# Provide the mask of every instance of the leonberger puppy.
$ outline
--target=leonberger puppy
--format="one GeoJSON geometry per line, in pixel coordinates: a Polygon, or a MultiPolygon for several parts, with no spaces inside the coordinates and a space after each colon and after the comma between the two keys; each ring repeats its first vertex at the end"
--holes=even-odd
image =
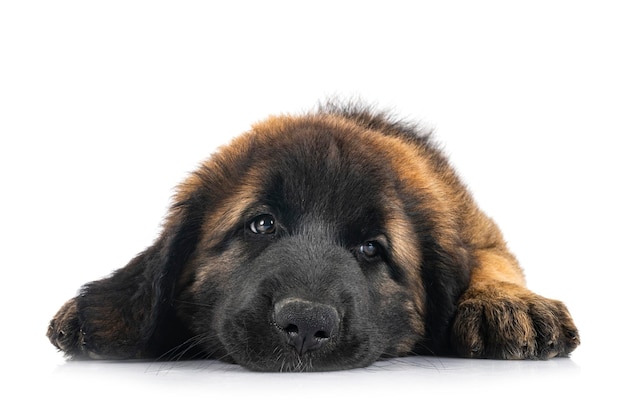
{"type": "Polygon", "coordinates": [[[570,354],[579,344],[578,332],[564,304],[528,291],[522,270],[506,245],[498,226],[478,208],[470,193],[431,138],[415,126],[365,106],[326,104],[307,114],[270,117],[217,151],[178,186],[160,236],[152,245],[108,277],[86,284],[52,319],[47,334],[52,343],[69,357],[120,359],[139,358],[155,359],[212,358],[233,362],[258,371],[328,371],[367,366],[380,359],[416,354],[503,359],[547,359],[570,354]]]}

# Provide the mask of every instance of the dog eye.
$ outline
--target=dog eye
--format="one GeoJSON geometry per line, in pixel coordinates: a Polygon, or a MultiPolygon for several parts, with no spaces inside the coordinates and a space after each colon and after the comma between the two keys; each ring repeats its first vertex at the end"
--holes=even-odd
{"type": "Polygon", "coordinates": [[[276,230],[276,224],[275,219],[272,215],[268,214],[264,214],[258,216],[251,221],[249,225],[251,231],[256,234],[273,234],[276,230]]]}
{"type": "Polygon", "coordinates": [[[380,248],[377,242],[371,241],[369,241],[359,246],[359,253],[367,258],[373,258],[380,254],[380,248]]]}

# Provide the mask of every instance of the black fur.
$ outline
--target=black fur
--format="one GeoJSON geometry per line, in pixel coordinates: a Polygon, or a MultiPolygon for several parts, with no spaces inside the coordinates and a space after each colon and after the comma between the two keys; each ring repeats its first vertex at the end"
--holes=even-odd
{"type": "Polygon", "coordinates": [[[420,189],[392,168],[393,157],[384,155],[386,149],[366,138],[373,131],[410,143],[430,167],[433,175],[441,176],[455,191],[466,192],[431,139],[417,127],[355,105],[340,106],[329,104],[316,113],[291,122],[264,125],[215,155],[203,165],[180,188],[161,235],[153,245],[108,278],[87,284],[53,319],[47,332],[51,342],[71,357],[180,359],[186,357],[214,358],[236,362],[255,370],[330,370],[366,366],[379,358],[410,354],[452,354],[459,348],[450,341],[459,298],[470,286],[470,273],[476,264],[471,243],[462,239],[461,222],[456,219],[442,223],[442,216],[460,216],[458,207],[448,210],[445,199],[433,205],[433,189],[420,189]]]}

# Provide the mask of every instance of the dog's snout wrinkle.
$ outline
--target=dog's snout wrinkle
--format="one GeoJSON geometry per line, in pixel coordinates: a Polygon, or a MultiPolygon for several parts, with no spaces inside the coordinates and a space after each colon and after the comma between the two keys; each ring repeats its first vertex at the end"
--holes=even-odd
{"type": "Polygon", "coordinates": [[[291,345],[301,355],[308,351],[319,349],[330,340],[337,331],[340,319],[336,308],[330,305],[312,302],[300,299],[286,299],[276,304],[274,308],[274,316],[275,324],[283,336],[287,344],[291,345]]]}

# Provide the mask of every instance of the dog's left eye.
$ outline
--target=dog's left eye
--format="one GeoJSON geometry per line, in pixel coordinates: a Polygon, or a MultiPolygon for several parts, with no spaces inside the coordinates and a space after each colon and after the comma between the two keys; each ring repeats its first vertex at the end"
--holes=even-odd
{"type": "Polygon", "coordinates": [[[250,222],[249,227],[252,232],[256,234],[273,234],[276,230],[276,223],[275,219],[272,215],[268,214],[264,214],[256,217],[250,222]]]}
{"type": "Polygon", "coordinates": [[[373,241],[369,241],[359,246],[359,253],[367,258],[373,258],[379,255],[380,251],[380,248],[378,243],[373,241]]]}

